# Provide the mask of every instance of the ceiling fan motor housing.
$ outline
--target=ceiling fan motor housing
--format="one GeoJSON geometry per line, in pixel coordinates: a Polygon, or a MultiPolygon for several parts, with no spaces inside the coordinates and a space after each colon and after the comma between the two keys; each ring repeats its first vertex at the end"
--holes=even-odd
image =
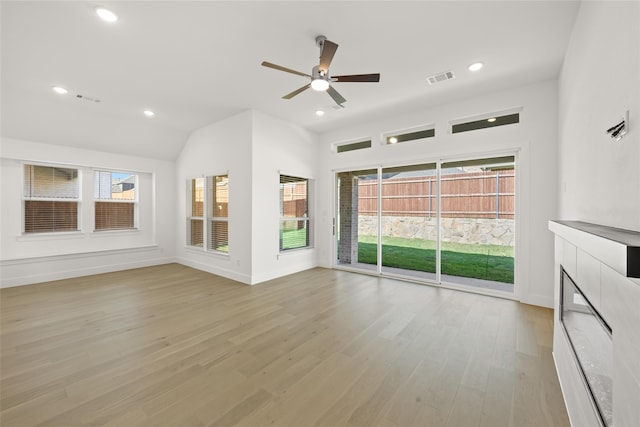
{"type": "Polygon", "coordinates": [[[327,80],[329,79],[328,74],[320,70],[318,65],[317,65],[313,67],[312,72],[312,80],[321,79],[327,80]]]}
{"type": "Polygon", "coordinates": [[[315,38],[316,44],[321,50],[325,40],[327,39],[326,36],[322,35],[319,35],[315,38]]]}

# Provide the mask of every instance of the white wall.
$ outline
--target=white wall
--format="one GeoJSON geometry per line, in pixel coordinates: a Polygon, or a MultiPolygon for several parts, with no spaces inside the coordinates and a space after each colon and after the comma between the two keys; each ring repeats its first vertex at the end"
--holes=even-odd
{"type": "Polygon", "coordinates": [[[251,283],[251,258],[252,238],[251,234],[252,184],[251,158],[252,116],[251,110],[193,131],[176,161],[176,192],[174,209],[177,213],[176,221],[172,226],[176,231],[176,246],[178,261],[186,265],[246,283],[251,283]],[[202,249],[188,248],[186,244],[186,230],[187,180],[204,176],[229,173],[229,254],[225,255],[206,252],[202,249]]]}
{"type": "MultiPolygon", "coordinates": [[[[315,187],[317,176],[317,136],[297,126],[257,111],[253,111],[253,134],[252,179],[253,203],[252,226],[252,283],[257,283],[316,266],[315,248],[294,250],[279,254],[279,173],[299,177],[313,179],[315,187]]],[[[316,202],[318,196],[313,194],[312,188],[310,217],[312,224],[312,228],[316,229],[316,202]]]]}
{"type": "Polygon", "coordinates": [[[518,221],[516,239],[516,296],[523,302],[551,307],[553,303],[553,238],[547,229],[547,221],[556,217],[557,172],[557,86],[555,80],[528,86],[398,116],[392,116],[387,119],[357,125],[321,135],[321,160],[318,213],[320,220],[318,236],[318,257],[320,265],[328,267],[333,265],[333,239],[332,234],[334,170],[355,169],[381,165],[386,166],[427,162],[450,158],[490,155],[503,152],[518,152],[517,172],[518,176],[518,221]],[[512,109],[522,107],[519,124],[456,134],[449,134],[449,121],[512,109]],[[426,124],[436,124],[436,136],[425,141],[385,145],[381,145],[381,133],[426,124]],[[331,144],[361,137],[373,138],[373,148],[336,154],[331,144]]]}
{"type": "Polygon", "coordinates": [[[640,232],[640,2],[587,1],[582,3],[575,24],[559,80],[559,218],[581,220],[640,232]],[[630,132],[619,142],[615,142],[604,132],[621,118],[625,110],[630,110],[630,132]]]}
{"type": "Polygon", "coordinates": [[[315,178],[316,140],[312,134],[297,126],[257,111],[250,110],[192,132],[177,161],[177,247],[178,259],[181,263],[248,284],[254,284],[316,266],[314,248],[292,251],[283,255],[279,255],[279,172],[309,178],[315,178]],[[186,180],[201,176],[224,173],[228,171],[229,177],[229,255],[216,254],[186,246],[186,180]]]}
{"type": "Polygon", "coordinates": [[[174,258],[174,235],[175,211],[173,207],[175,169],[173,162],[87,150],[70,147],[3,138],[1,156],[1,188],[0,263],[2,270],[2,287],[26,284],[171,262],[174,258]],[[22,235],[22,194],[23,164],[29,162],[58,164],[76,167],[85,173],[80,211],[84,214],[80,221],[81,231],[61,234],[51,233],[22,235]],[[93,231],[93,203],[92,168],[139,172],[138,231],[93,231]]]}

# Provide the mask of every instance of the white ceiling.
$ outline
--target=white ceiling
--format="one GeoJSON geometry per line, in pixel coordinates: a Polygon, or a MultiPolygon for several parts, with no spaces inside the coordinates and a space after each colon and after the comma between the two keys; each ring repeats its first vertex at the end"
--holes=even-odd
{"type": "Polygon", "coordinates": [[[579,4],[573,1],[440,1],[335,2],[321,1],[273,2],[209,1],[141,2],[1,1],[2,136],[163,159],[176,159],[190,131],[251,108],[257,109],[320,133],[390,112],[400,112],[557,77],[579,4]],[[381,83],[337,83],[333,86],[347,99],[344,109],[334,110],[330,96],[309,90],[288,101],[280,97],[309,82],[305,78],[259,66],[263,60],[308,73],[318,61],[319,51],[313,39],[320,33],[340,45],[331,66],[331,75],[381,73],[381,83]],[[120,19],[112,25],[98,19],[94,11],[97,5],[108,6],[120,19]],[[429,87],[426,76],[453,69],[456,79],[429,87]],[[481,72],[471,73],[466,67],[478,59],[487,65],[481,72]],[[63,97],[50,90],[57,84],[71,90],[63,97]],[[77,93],[102,100],[98,103],[77,99],[77,93]],[[141,112],[149,107],[157,115],[147,119],[141,112]],[[327,115],[318,118],[314,113],[316,109],[326,109],[327,115]]]}

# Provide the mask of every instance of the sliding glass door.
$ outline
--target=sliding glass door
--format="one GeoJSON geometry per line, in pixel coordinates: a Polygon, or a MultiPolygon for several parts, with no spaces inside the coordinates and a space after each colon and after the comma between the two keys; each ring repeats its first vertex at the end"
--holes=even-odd
{"type": "Polygon", "coordinates": [[[498,291],[513,292],[514,275],[515,215],[515,184],[516,176],[514,156],[449,161],[355,171],[340,172],[336,174],[337,213],[336,220],[337,266],[368,270],[380,274],[405,276],[433,282],[476,287],[498,291]]]}
{"type": "Polygon", "coordinates": [[[337,253],[337,265],[372,271],[377,271],[379,254],[378,229],[379,220],[378,209],[378,192],[379,182],[377,169],[341,172],[336,174],[336,183],[337,207],[335,228],[337,253]]]}
{"type": "Polygon", "coordinates": [[[513,292],[514,274],[515,214],[515,160],[513,156],[504,157],[445,162],[441,164],[440,182],[441,188],[441,215],[440,224],[441,246],[441,281],[502,291],[513,292]]]}
{"type": "Polygon", "coordinates": [[[383,168],[381,176],[381,248],[382,256],[381,271],[387,273],[414,276],[436,281],[437,255],[437,184],[436,163],[398,167],[383,168]]]}

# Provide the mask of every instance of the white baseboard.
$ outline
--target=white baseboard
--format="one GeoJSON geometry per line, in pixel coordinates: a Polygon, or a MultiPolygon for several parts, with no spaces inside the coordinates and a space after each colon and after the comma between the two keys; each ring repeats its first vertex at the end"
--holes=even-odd
{"type": "Polygon", "coordinates": [[[296,265],[290,268],[282,269],[275,271],[251,277],[251,284],[253,285],[261,283],[270,280],[276,279],[285,276],[303,271],[317,267],[317,264],[313,263],[311,263],[304,265],[296,265]]]}
{"type": "Polygon", "coordinates": [[[230,270],[218,267],[216,267],[206,264],[180,257],[178,257],[175,261],[183,265],[190,267],[213,274],[217,275],[249,285],[253,284],[249,275],[243,274],[230,270]]]}
{"type": "MultiPolygon", "coordinates": [[[[162,258],[156,258],[140,260],[129,262],[122,262],[86,267],[78,266],[78,268],[67,268],[57,271],[48,271],[43,273],[27,274],[11,277],[5,277],[4,271],[0,283],[0,288],[6,288],[72,278],[132,269],[165,264],[176,262],[175,258],[171,257],[164,257],[162,258]]],[[[31,262],[22,259],[21,265],[33,265],[41,263],[39,259],[35,259],[31,262]]],[[[3,270],[5,269],[3,264],[3,270]]]]}
{"type": "Polygon", "coordinates": [[[531,305],[539,306],[549,308],[554,308],[554,301],[553,296],[548,296],[550,297],[538,295],[527,295],[520,298],[520,302],[531,305]]]}

